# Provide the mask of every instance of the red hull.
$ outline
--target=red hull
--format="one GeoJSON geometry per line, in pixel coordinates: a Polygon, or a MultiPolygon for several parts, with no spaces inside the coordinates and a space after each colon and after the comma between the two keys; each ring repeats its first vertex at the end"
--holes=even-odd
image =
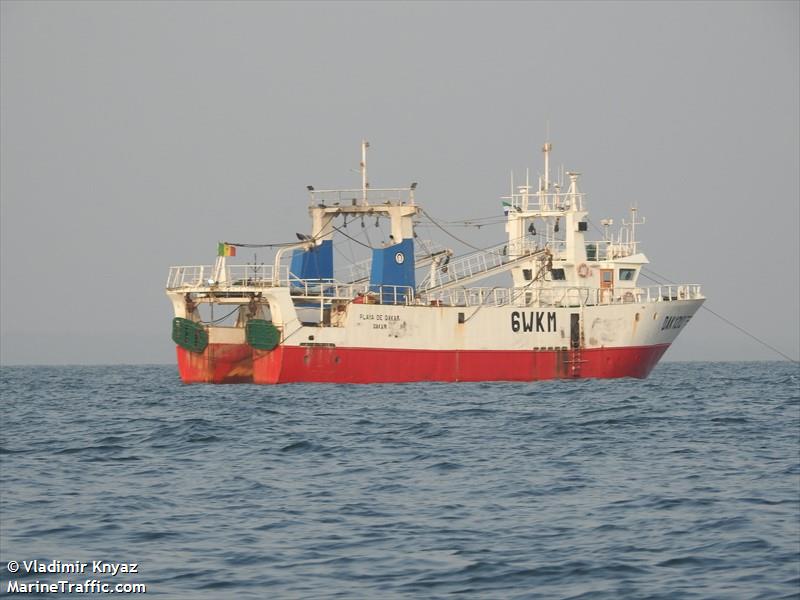
{"type": "Polygon", "coordinates": [[[562,378],[609,378],[628,377],[645,378],[668,348],[668,344],[654,346],[595,349],[574,351],[445,351],[318,347],[293,347],[281,346],[270,352],[254,351],[253,370],[253,382],[266,384],[297,382],[360,383],[385,383],[423,381],[527,381],[562,378]]]}
{"type": "Polygon", "coordinates": [[[643,347],[588,349],[577,351],[449,351],[280,346],[272,351],[257,351],[245,344],[210,344],[202,354],[193,353],[178,347],[178,364],[182,380],[187,383],[252,383],[267,384],[301,382],[342,383],[392,383],[422,381],[529,381],[562,378],[611,378],[628,377],[645,378],[668,348],[668,344],[643,347]]]}
{"type": "Polygon", "coordinates": [[[213,343],[208,345],[202,353],[196,353],[177,346],[177,358],[180,377],[184,383],[253,383],[253,350],[248,344],[217,344],[213,343]]]}

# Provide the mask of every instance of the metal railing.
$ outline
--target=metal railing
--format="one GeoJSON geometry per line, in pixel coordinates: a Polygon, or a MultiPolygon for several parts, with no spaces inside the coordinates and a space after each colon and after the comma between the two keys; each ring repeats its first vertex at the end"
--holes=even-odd
{"type": "Polygon", "coordinates": [[[375,286],[368,283],[342,283],[333,279],[301,279],[289,271],[288,267],[282,266],[278,279],[273,278],[273,265],[260,266],[255,268],[251,265],[233,265],[224,267],[221,273],[216,272],[216,267],[211,265],[175,266],[170,268],[167,281],[166,288],[171,291],[208,293],[213,292],[248,292],[255,288],[288,287],[292,298],[328,303],[333,300],[345,300],[352,301],[357,298],[363,298],[363,303],[398,304],[411,304],[415,302],[415,293],[413,287],[388,285],[375,286]]]}
{"type": "Polygon", "coordinates": [[[490,288],[484,287],[437,289],[429,292],[421,291],[418,295],[411,286],[372,285],[368,282],[358,283],[344,283],[331,279],[300,279],[283,266],[277,279],[273,278],[273,266],[231,265],[224,268],[222,273],[216,273],[213,265],[196,266],[176,266],[170,268],[166,288],[173,291],[218,292],[250,291],[254,288],[288,287],[293,298],[328,304],[333,300],[381,304],[452,306],[585,306],[617,304],[665,302],[704,299],[700,284],[683,284],[637,287],[596,288],[582,287],[524,287],[518,288],[496,287],[490,288]]]}
{"type": "MultiPolygon", "coordinates": [[[[229,288],[244,287],[274,287],[274,265],[227,265],[220,270],[214,265],[199,265],[197,266],[176,266],[170,267],[166,284],[166,288],[170,290],[189,288],[200,288],[223,287],[229,288]]],[[[277,280],[279,285],[286,285],[289,278],[288,267],[282,266],[277,280]]]]}
{"type": "Polygon", "coordinates": [[[415,303],[415,293],[413,287],[407,286],[385,285],[377,286],[367,283],[355,284],[343,283],[333,280],[303,280],[290,275],[290,292],[292,297],[299,300],[307,300],[314,303],[318,302],[326,304],[334,300],[343,300],[351,302],[369,304],[382,304],[403,305],[415,303]]]}
{"type": "Polygon", "coordinates": [[[456,258],[440,268],[427,275],[419,285],[419,289],[428,289],[449,286],[475,278],[487,276],[513,261],[529,257],[539,249],[534,242],[526,240],[519,240],[512,243],[510,249],[508,243],[502,244],[456,258]]]}
{"type": "Polygon", "coordinates": [[[525,287],[519,288],[470,288],[448,289],[418,295],[418,303],[436,306],[522,306],[567,307],[662,302],[703,299],[700,284],[684,284],[682,285],[657,286],[630,288],[590,288],[586,287],[536,288],[525,287]]]}
{"type": "Polygon", "coordinates": [[[366,199],[363,189],[314,190],[310,190],[310,205],[315,206],[322,204],[329,206],[338,204],[358,206],[366,204],[387,204],[396,205],[405,204],[414,205],[414,189],[410,188],[366,188],[366,199]]]}
{"type": "Polygon", "coordinates": [[[676,284],[674,285],[667,285],[651,286],[643,288],[637,288],[640,292],[638,296],[642,301],[653,302],[660,302],[691,299],[700,299],[705,298],[702,294],[700,284],[676,284]]]}
{"type": "Polygon", "coordinates": [[[629,256],[635,253],[635,244],[614,242],[607,240],[601,240],[597,241],[589,241],[585,242],[587,261],[606,261],[629,256]]]}
{"type": "Polygon", "coordinates": [[[533,211],[540,212],[557,211],[561,212],[573,209],[580,211],[583,210],[584,199],[585,195],[583,192],[572,192],[568,191],[560,192],[532,192],[523,185],[519,192],[515,192],[509,196],[503,196],[503,200],[508,200],[510,205],[514,208],[524,211],[533,211]]]}

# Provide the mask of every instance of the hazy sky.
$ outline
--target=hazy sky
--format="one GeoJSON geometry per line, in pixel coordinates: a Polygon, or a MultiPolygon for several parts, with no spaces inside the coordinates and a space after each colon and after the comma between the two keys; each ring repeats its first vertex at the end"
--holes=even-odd
{"type": "MultiPolygon", "coordinates": [[[[2,34],[0,179],[2,235],[0,317],[3,363],[173,362],[172,310],[163,290],[169,265],[213,263],[217,240],[281,241],[308,229],[305,186],[355,186],[360,138],[371,140],[370,178],[375,187],[420,183],[417,198],[433,216],[452,219],[500,213],[499,196],[507,194],[509,170],[540,169],[540,146],[549,120],[555,162],[581,172],[592,220],[623,217],[633,201],[648,220],[639,235],[654,271],[676,281],[702,283],[708,306],[796,358],[799,352],[800,102],[798,2],[511,2],[373,3],[1,2],[2,34]]],[[[702,310],[666,355],[668,360],[742,360],[779,358],[702,310]]],[[[458,230],[477,244],[499,243],[503,226],[488,231],[458,230]]]]}

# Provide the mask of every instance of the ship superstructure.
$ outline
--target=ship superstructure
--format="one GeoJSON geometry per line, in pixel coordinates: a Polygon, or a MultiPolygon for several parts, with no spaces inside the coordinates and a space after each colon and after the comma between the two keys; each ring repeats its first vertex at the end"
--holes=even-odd
{"type": "Polygon", "coordinates": [[[296,243],[273,244],[274,254],[268,264],[229,264],[233,254],[250,244],[221,243],[215,265],[170,267],[166,290],[174,308],[173,331],[180,375],[184,382],[226,383],[476,381],[595,377],[645,377],[705,300],[699,285],[641,286],[641,270],[648,262],[636,241],[637,214],[635,208],[616,236],[608,233],[613,222],[603,219],[601,240],[586,240],[589,224],[578,173],[568,171],[551,181],[549,142],[543,146],[545,169],[535,184],[513,185],[502,201],[507,236],[500,244],[457,256],[450,249],[417,239],[416,228],[421,217],[431,218],[416,200],[416,183],[404,188],[372,189],[367,180],[367,142],[362,143],[360,189],[317,190],[308,185],[311,231],[296,243]],[[381,245],[371,245],[368,259],[334,269],[334,240],[341,235],[354,239],[346,231],[347,222],[364,224],[364,218],[388,221],[388,239],[381,245]],[[502,274],[510,278],[510,286],[477,286],[502,274]]]}

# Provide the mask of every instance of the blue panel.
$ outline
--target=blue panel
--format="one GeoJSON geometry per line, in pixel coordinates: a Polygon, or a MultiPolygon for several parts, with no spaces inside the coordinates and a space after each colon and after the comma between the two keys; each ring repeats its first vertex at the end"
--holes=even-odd
{"type": "Polygon", "coordinates": [[[370,280],[370,290],[381,294],[382,300],[387,303],[404,302],[405,298],[405,290],[386,286],[406,286],[415,288],[414,244],[412,239],[406,239],[399,243],[385,248],[373,249],[370,280]]]}
{"type": "Polygon", "coordinates": [[[333,245],[331,240],[323,240],[320,245],[316,245],[310,250],[303,250],[297,249],[293,251],[290,269],[293,275],[301,279],[333,279],[333,245]]]}

